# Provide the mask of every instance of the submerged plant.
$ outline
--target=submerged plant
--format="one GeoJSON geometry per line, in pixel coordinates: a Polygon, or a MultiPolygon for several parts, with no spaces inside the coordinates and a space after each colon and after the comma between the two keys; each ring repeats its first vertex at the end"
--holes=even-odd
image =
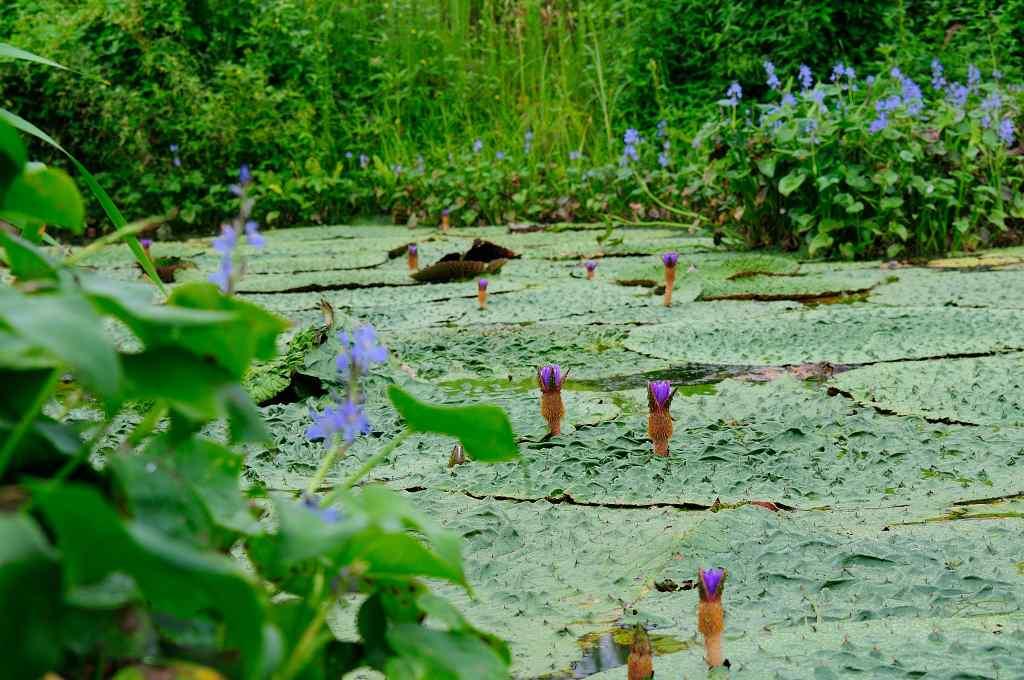
{"type": "Polygon", "coordinates": [[[671,403],[676,393],[669,381],[653,381],[648,384],[648,401],[649,405],[648,426],[648,434],[654,448],[655,455],[666,458],[669,454],[669,442],[673,433],[673,422],[670,412],[671,403]]]}
{"type": "Polygon", "coordinates": [[[701,568],[698,573],[698,583],[699,601],[697,611],[697,628],[704,638],[705,650],[705,659],[709,667],[715,667],[722,666],[725,661],[722,648],[722,637],[724,630],[724,612],[721,601],[726,577],[726,569],[718,568],[705,569],[701,568]]]}
{"type": "Polygon", "coordinates": [[[477,283],[478,287],[477,300],[478,298],[478,307],[482,310],[486,308],[488,295],[488,290],[489,281],[486,279],[479,279],[477,283]]]}
{"type": "Polygon", "coordinates": [[[596,260],[588,260],[583,264],[587,274],[587,279],[590,280],[594,279],[595,273],[598,263],[596,260]]]}
{"type": "Polygon", "coordinates": [[[628,680],[651,680],[654,676],[652,652],[652,647],[649,635],[644,627],[638,624],[634,628],[632,641],[628,658],[628,680]]]}
{"type": "Polygon", "coordinates": [[[410,271],[416,271],[419,269],[418,248],[417,244],[409,244],[407,248],[407,255],[408,267],[410,271]]]}
{"type": "Polygon", "coordinates": [[[538,368],[538,384],[541,391],[541,412],[548,425],[549,435],[561,435],[561,422],[565,414],[565,410],[561,395],[561,390],[568,375],[568,371],[563,372],[560,366],[555,364],[549,364],[538,368]]]}
{"type": "Polygon", "coordinates": [[[461,443],[456,443],[453,448],[449,458],[448,467],[452,468],[458,465],[464,464],[466,461],[465,449],[461,443]]]}
{"type": "Polygon", "coordinates": [[[678,253],[673,251],[664,253],[662,256],[665,272],[665,282],[664,305],[669,308],[672,304],[672,292],[675,284],[676,268],[678,261],[678,253]]]}

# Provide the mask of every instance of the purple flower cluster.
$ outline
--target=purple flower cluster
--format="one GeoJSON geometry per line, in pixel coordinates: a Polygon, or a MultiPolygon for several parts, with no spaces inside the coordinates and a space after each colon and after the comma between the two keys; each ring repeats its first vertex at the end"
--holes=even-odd
{"type": "Polygon", "coordinates": [[[626,167],[630,162],[639,160],[639,154],[637,146],[643,141],[638,131],[634,128],[629,128],[623,136],[624,148],[623,154],[620,160],[620,166],[626,167]]]}
{"type": "Polygon", "coordinates": [[[731,107],[736,107],[742,98],[742,88],[737,81],[733,81],[726,90],[726,104],[731,107]]]}
{"type": "Polygon", "coordinates": [[[770,61],[763,61],[763,67],[767,77],[766,84],[773,90],[778,90],[781,84],[776,72],[774,64],[770,61]]]}
{"type": "Polygon", "coordinates": [[[932,79],[932,88],[937,91],[944,89],[947,83],[944,74],[944,68],[941,62],[938,58],[934,58],[931,63],[932,79]]]}
{"type": "Polygon", "coordinates": [[[1003,118],[999,126],[998,133],[1000,140],[1008,147],[1013,145],[1015,140],[1015,127],[1013,121],[1009,118],[1003,118]]]}
{"type": "Polygon", "coordinates": [[[232,222],[222,225],[220,236],[213,241],[214,250],[222,256],[217,271],[209,276],[209,281],[216,284],[224,294],[232,294],[236,284],[244,273],[245,259],[236,252],[243,235],[247,244],[256,248],[262,248],[265,244],[265,239],[259,232],[258,223],[251,219],[251,215],[254,201],[248,194],[252,181],[252,176],[248,165],[242,165],[239,171],[239,182],[230,186],[231,192],[240,199],[239,213],[232,222]]]}
{"type": "Polygon", "coordinates": [[[523,149],[525,154],[529,155],[532,150],[534,135],[533,131],[528,129],[524,135],[524,142],[523,149]]]}
{"type": "Polygon", "coordinates": [[[869,133],[876,134],[882,131],[888,126],[889,118],[889,114],[901,105],[902,101],[899,96],[894,95],[884,99],[880,100],[876,102],[875,107],[877,115],[876,119],[871,122],[869,126],[869,133]]]}
{"type": "Polygon", "coordinates": [[[801,64],[798,71],[798,78],[804,90],[809,90],[812,86],[814,81],[811,69],[805,64],[801,64]]]}
{"type": "Polygon", "coordinates": [[[369,433],[371,428],[360,398],[359,381],[374,365],[387,362],[388,350],[380,343],[375,329],[369,325],[365,325],[350,333],[343,331],[336,336],[341,345],[341,349],[336,359],[337,370],[348,386],[347,394],[343,400],[335,393],[333,403],[320,412],[310,409],[310,414],[313,424],[305,431],[309,440],[323,440],[326,447],[331,448],[339,436],[346,444],[351,444],[360,436],[369,433]]]}

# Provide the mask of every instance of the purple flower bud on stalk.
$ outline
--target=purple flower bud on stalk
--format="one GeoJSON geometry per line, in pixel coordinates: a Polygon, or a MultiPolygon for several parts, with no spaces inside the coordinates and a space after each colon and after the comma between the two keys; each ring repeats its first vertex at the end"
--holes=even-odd
{"type": "Polygon", "coordinates": [[[538,369],[538,380],[541,390],[545,392],[552,392],[561,390],[568,372],[563,373],[561,367],[555,364],[549,364],[543,366],[538,369]]]}
{"type": "Polygon", "coordinates": [[[153,243],[154,242],[150,239],[140,239],[140,244],[144,250],[149,250],[153,243]]]}
{"type": "Polygon", "coordinates": [[[345,442],[351,444],[358,436],[369,433],[371,429],[363,407],[350,400],[347,400],[339,406],[327,406],[322,413],[318,413],[314,410],[310,409],[310,415],[314,422],[306,431],[307,438],[312,441],[323,440],[326,447],[331,449],[336,435],[341,435],[345,442]]]}
{"type": "Polygon", "coordinates": [[[677,252],[671,251],[663,254],[662,257],[663,264],[667,267],[675,267],[678,261],[679,255],[677,252]]]}

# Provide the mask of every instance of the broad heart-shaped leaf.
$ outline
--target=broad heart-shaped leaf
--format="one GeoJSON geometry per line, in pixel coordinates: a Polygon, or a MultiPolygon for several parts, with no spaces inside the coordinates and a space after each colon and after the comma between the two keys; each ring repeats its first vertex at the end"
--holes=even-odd
{"type": "Polygon", "coordinates": [[[404,623],[389,627],[387,640],[403,661],[415,669],[415,674],[410,677],[429,678],[433,680],[477,680],[483,678],[498,680],[510,677],[507,661],[503,660],[494,649],[478,637],[469,633],[440,631],[412,623],[404,623]]]}
{"type": "Polygon", "coordinates": [[[798,189],[803,183],[808,175],[801,170],[794,170],[779,180],[779,192],[784,196],[788,196],[798,189]]]}
{"type": "Polygon", "coordinates": [[[399,387],[392,385],[387,392],[392,403],[405,420],[408,427],[416,432],[431,432],[449,435],[459,439],[467,455],[476,460],[487,462],[500,462],[519,458],[519,451],[507,414],[498,407],[482,405],[462,407],[441,407],[420,402],[399,387]]]}
{"type": "Polygon", "coordinates": [[[58,277],[57,270],[45,255],[32,244],[25,240],[0,231],[0,244],[5,250],[8,264],[13,275],[22,281],[31,281],[41,279],[56,281],[58,277]]]}
{"type": "Polygon", "coordinates": [[[5,654],[4,665],[5,677],[18,678],[38,678],[57,667],[62,657],[59,641],[63,607],[60,596],[60,570],[53,550],[42,531],[30,517],[24,514],[0,514],[0,600],[8,614],[0,618],[0,639],[4,640],[5,654]]]}
{"type": "Polygon", "coordinates": [[[228,312],[232,317],[222,323],[205,327],[185,328],[178,329],[174,336],[166,339],[167,343],[182,346],[201,356],[210,356],[240,380],[253,359],[270,359],[276,355],[276,337],[288,327],[288,322],[256,305],[223,295],[214,285],[206,283],[192,283],[177,287],[168,300],[168,304],[189,309],[228,312]]]}
{"type": "Polygon", "coordinates": [[[257,409],[233,376],[221,366],[203,361],[190,352],[171,347],[159,347],[123,357],[125,398],[144,400],[162,400],[167,402],[172,410],[197,423],[204,423],[227,416],[231,422],[232,440],[267,440],[269,436],[257,409]]]}
{"type": "Polygon", "coordinates": [[[27,160],[25,146],[14,128],[0,120],[0,198],[4,195],[7,187],[14,179],[20,175],[27,160]]]}
{"type": "Polygon", "coordinates": [[[263,624],[265,605],[259,589],[230,558],[213,552],[201,552],[190,544],[174,540],[142,524],[122,519],[94,488],[70,483],[56,488],[40,483],[32,488],[34,499],[53,529],[62,558],[65,591],[102,582],[113,574],[125,574],[134,580],[146,602],[158,612],[187,619],[215,615],[224,625],[224,649],[240,656],[247,678],[256,678],[259,672],[263,653],[263,624]]]}
{"type": "Polygon", "coordinates": [[[41,224],[64,227],[75,233],[80,233],[84,227],[85,211],[83,199],[71,177],[62,170],[30,163],[8,186],[0,203],[0,217],[25,229],[41,224]]]}
{"type": "Polygon", "coordinates": [[[45,350],[70,368],[87,386],[91,388],[109,404],[113,404],[119,397],[122,369],[118,356],[108,337],[104,334],[101,320],[87,300],[82,296],[69,292],[43,293],[29,296],[7,287],[0,287],[0,319],[9,326],[14,333],[45,350]]]}

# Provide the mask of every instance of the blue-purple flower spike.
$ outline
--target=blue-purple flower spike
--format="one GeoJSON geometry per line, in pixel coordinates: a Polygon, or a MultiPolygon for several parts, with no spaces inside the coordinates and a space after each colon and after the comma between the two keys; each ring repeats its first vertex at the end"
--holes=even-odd
{"type": "Polygon", "coordinates": [[[721,568],[712,568],[710,569],[700,569],[698,582],[699,596],[702,601],[716,601],[721,599],[722,592],[725,578],[725,570],[721,568]]]}

